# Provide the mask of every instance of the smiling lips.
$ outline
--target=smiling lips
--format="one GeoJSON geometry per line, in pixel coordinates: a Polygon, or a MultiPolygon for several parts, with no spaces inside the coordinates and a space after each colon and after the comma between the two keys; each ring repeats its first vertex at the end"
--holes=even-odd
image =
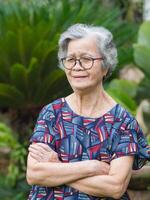
{"type": "Polygon", "coordinates": [[[74,78],[86,78],[88,76],[71,76],[74,78]]]}

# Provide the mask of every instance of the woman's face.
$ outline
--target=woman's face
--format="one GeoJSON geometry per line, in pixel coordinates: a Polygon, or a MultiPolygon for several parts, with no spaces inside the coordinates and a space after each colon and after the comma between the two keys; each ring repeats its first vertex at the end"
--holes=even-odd
{"type": "MultiPolygon", "coordinates": [[[[85,69],[81,66],[80,65],[79,61],[76,62],[76,64],[71,70],[65,69],[65,72],[68,80],[73,90],[77,90],[84,91],[95,88],[102,83],[103,76],[106,74],[106,70],[104,70],[102,69],[101,64],[102,60],[98,59],[99,60],[94,60],[94,62],[92,68],[88,69],[85,69]]],[[[91,35],[80,39],[72,40],[69,42],[68,46],[67,57],[69,57],[69,59],[76,58],[78,59],[86,57],[98,58],[102,58],[96,44],[96,37],[93,35],[91,35]]]]}

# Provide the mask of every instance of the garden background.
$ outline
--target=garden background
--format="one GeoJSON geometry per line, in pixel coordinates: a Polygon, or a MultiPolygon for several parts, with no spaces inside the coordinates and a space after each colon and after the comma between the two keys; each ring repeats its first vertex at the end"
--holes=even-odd
{"type": "MultiPolygon", "coordinates": [[[[148,1],[140,0],[49,0],[0,0],[0,197],[4,200],[26,200],[31,186],[27,185],[25,177],[27,150],[31,134],[39,112],[44,105],[59,97],[65,96],[71,92],[71,90],[64,74],[58,67],[57,54],[58,47],[57,45],[60,34],[70,25],[76,23],[84,23],[98,25],[106,27],[113,33],[115,42],[118,49],[119,63],[115,71],[111,77],[105,84],[105,88],[110,95],[119,103],[129,110],[138,120],[150,145],[150,46],[150,22],[145,16],[147,11],[148,1]]],[[[133,190],[142,191],[137,193],[131,191],[132,199],[150,200],[150,173],[144,173],[132,179],[129,188],[133,190]]]]}

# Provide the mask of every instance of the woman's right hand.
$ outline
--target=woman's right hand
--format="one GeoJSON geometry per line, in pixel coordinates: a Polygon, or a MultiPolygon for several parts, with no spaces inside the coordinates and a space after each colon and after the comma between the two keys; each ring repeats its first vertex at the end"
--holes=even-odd
{"type": "Polygon", "coordinates": [[[59,157],[58,159],[58,154],[53,150],[46,144],[42,143],[32,143],[29,147],[28,149],[30,153],[31,157],[33,157],[36,161],[41,162],[60,162],[59,157]]]}
{"type": "MultiPolygon", "coordinates": [[[[58,157],[58,154],[46,144],[42,143],[34,143],[30,145],[28,149],[30,153],[31,156],[39,162],[61,162],[58,157]]],[[[94,160],[86,160],[81,162],[85,162],[85,167],[89,167],[92,175],[108,175],[109,173],[110,168],[109,164],[106,163],[102,161],[94,160]]]]}

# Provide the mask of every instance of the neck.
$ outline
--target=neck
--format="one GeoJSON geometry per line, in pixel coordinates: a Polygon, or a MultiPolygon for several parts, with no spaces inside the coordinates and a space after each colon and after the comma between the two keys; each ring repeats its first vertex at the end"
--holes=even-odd
{"type": "Polygon", "coordinates": [[[99,115],[99,113],[100,109],[104,106],[102,106],[105,100],[105,104],[107,100],[106,96],[106,93],[105,93],[103,88],[102,85],[98,85],[98,86],[90,91],[86,92],[78,91],[74,91],[74,92],[71,96],[72,101],[73,99],[73,104],[75,108],[76,111],[81,115],[95,117],[93,116],[99,115]],[[97,113],[98,110],[98,115],[97,113]]]}

